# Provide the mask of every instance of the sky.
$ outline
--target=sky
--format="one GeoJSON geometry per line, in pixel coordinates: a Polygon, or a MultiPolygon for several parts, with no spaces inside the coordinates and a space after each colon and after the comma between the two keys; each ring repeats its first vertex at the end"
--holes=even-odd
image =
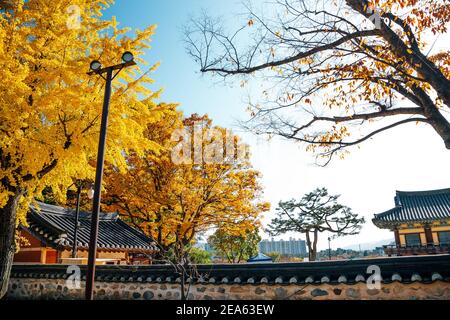
{"type": "MultiPolygon", "coordinates": [[[[331,193],[341,195],[340,201],[367,219],[366,223],[359,235],[332,240],[332,248],[351,246],[357,244],[393,239],[393,234],[387,230],[381,230],[374,226],[371,221],[375,213],[383,212],[394,207],[394,198],[396,190],[405,191],[414,191],[450,188],[450,150],[446,150],[442,141],[432,129],[424,125],[411,124],[388,131],[353,149],[344,160],[335,160],[326,168],[315,166],[313,155],[305,151],[305,146],[296,144],[291,141],[276,139],[269,141],[263,137],[256,137],[248,133],[240,134],[246,143],[250,144],[253,166],[262,173],[262,183],[265,189],[264,200],[272,204],[272,211],[264,215],[263,223],[267,225],[274,215],[275,208],[280,200],[298,199],[304,194],[318,187],[327,187],[331,193]]],[[[236,121],[246,119],[245,102],[247,91],[241,88],[238,80],[234,87],[222,85],[210,77],[201,75],[198,67],[186,53],[182,39],[182,27],[190,17],[197,15],[203,10],[215,15],[230,17],[243,12],[240,1],[182,0],[116,0],[116,4],[105,12],[105,19],[115,15],[121,26],[142,29],[146,26],[154,24],[158,26],[151,47],[144,57],[150,63],[160,62],[162,66],[151,76],[156,80],[153,89],[161,88],[165,89],[161,100],[180,103],[180,108],[188,115],[193,113],[207,114],[213,119],[215,124],[239,131],[236,121]]],[[[319,249],[328,248],[327,235],[323,235],[319,242],[319,249]]],[[[289,234],[281,238],[304,238],[295,234],[289,234]]],[[[445,42],[442,38],[438,41],[446,46],[450,43],[449,36],[445,42]]]]}

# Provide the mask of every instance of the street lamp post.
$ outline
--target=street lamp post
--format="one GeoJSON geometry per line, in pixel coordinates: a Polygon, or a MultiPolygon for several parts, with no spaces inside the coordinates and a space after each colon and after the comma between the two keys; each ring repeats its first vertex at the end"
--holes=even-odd
{"type": "Polygon", "coordinates": [[[134,58],[131,52],[125,52],[122,57],[123,63],[109,67],[103,68],[99,61],[93,61],[91,64],[91,71],[87,75],[99,75],[106,80],[100,135],[98,150],[96,173],[94,189],[93,205],[91,223],[88,263],[86,282],[85,296],[86,300],[93,300],[93,291],[95,275],[95,270],[97,250],[98,230],[101,196],[101,191],[103,175],[104,162],[108,121],[110,103],[112,88],[112,81],[122,69],[135,65],[134,58]],[[115,75],[113,71],[117,71],[115,75]],[[106,79],[104,76],[106,73],[106,79]]]}
{"type": "Polygon", "coordinates": [[[82,184],[78,182],[77,187],[77,197],[76,212],[75,219],[74,234],[73,243],[72,254],[72,258],[76,258],[77,256],[77,247],[78,235],[79,223],[80,203],[81,198],[82,184]]]}
{"type": "MultiPolygon", "coordinates": [[[[72,251],[72,258],[77,258],[78,236],[78,232],[80,228],[79,218],[81,201],[81,195],[83,187],[87,188],[86,187],[86,185],[79,181],[76,183],[77,191],[77,199],[75,217],[74,233],[72,251]]],[[[92,186],[91,188],[88,192],[88,197],[89,199],[93,199],[93,193],[92,186]]]]}

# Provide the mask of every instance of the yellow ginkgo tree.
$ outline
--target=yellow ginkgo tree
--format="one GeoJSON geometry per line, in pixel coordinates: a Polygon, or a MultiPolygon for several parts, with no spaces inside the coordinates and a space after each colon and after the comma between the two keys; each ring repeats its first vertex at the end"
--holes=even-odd
{"type": "MultiPolygon", "coordinates": [[[[49,186],[62,199],[73,178],[92,180],[95,168],[90,165],[95,162],[99,133],[104,82],[101,78],[87,76],[90,62],[95,59],[100,61],[105,65],[117,63],[123,51],[132,51],[138,58],[148,46],[155,27],[149,27],[130,36],[127,29],[119,29],[115,19],[108,20],[102,19],[102,11],[113,3],[109,0],[27,0],[1,0],[0,8],[0,114],[0,297],[5,294],[15,248],[14,237],[17,224],[24,223],[29,202],[40,194],[44,186],[49,186]]],[[[152,81],[138,66],[123,71],[115,80],[110,115],[106,160],[121,170],[126,169],[124,157],[131,148],[139,155],[145,150],[156,150],[160,147],[142,134],[150,123],[159,121],[162,113],[152,101],[158,94],[145,89],[144,85],[152,81]],[[144,100],[138,98],[148,97],[144,100]]],[[[148,66],[149,72],[155,67],[148,66]]],[[[142,59],[137,61],[144,64],[142,59]]]]}
{"type": "MultiPolygon", "coordinates": [[[[131,154],[127,159],[130,169],[122,173],[111,166],[106,173],[107,191],[105,200],[110,206],[111,211],[118,210],[127,221],[153,238],[159,246],[162,253],[170,251],[181,257],[188,254],[188,251],[198,235],[214,228],[220,228],[236,235],[259,227],[261,214],[269,209],[269,204],[261,200],[263,188],[260,182],[260,173],[253,168],[247,157],[238,158],[234,152],[232,156],[224,156],[218,162],[207,161],[208,147],[215,143],[208,132],[215,129],[219,139],[226,138],[228,132],[222,128],[212,126],[212,122],[208,117],[195,115],[183,120],[181,114],[176,112],[175,106],[166,105],[173,113],[166,112],[164,123],[171,125],[155,124],[149,127],[147,134],[149,138],[158,142],[165,148],[159,152],[148,152],[143,156],[131,154]],[[184,142],[189,141],[187,147],[191,149],[190,138],[194,136],[194,132],[198,133],[197,139],[201,139],[201,147],[197,158],[193,153],[182,163],[177,163],[175,155],[178,145],[183,142],[175,132],[180,129],[185,129],[184,142]]],[[[228,149],[244,145],[236,136],[232,136],[233,142],[228,144],[228,149]]],[[[220,148],[215,148],[219,153],[224,151],[220,148]]]]}

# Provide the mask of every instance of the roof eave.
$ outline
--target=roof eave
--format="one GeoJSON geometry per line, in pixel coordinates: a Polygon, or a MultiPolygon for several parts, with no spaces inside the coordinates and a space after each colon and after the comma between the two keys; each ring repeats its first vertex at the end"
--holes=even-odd
{"type": "MultiPolygon", "coordinates": [[[[146,253],[155,253],[159,251],[158,249],[153,249],[149,248],[145,249],[139,248],[111,248],[99,247],[98,246],[97,251],[110,252],[125,252],[146,253]]],[[[82,246],[78,246],[77,249],[79,250],[88,251],[89,247],[82,246]]],[[[67,250],[72,250],[72,246],[63,246],[62,249],[67,250]]]]}
{"type": "Polygon", "coordinates": [[[430,224],[434,222],[439,221],[439,219],[419,219],[404,221],[405,220],[397,221],[388,221],[378,220],[374,218],[372,221],[376,226],[382,229],[390,229],[398,227],[403,224],[416,224],[414,223],[423,224],[430,224]]]}
{"type": "Polygon", "coordinates": [[[374,218],[372,221],[374,225],[381,229],[393,229],[399,226],[401,223],[395,222],[378,220],[374,218]]]}

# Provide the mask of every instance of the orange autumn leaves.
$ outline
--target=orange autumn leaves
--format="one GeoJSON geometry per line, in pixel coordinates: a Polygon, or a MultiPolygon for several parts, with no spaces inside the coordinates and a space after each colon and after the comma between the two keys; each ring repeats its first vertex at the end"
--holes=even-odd
{"type": "Polygon", "coordinates": [[[173,139],[173,133],[178,129],[192,128],[194,126],[200,127],[204,138],[202,142],[205,146],[213,141],[207,139],[207,131],[214,128],[209,118],[195,115],[185,120],[172,104],[163,107],[170,110],[161,123],[149,126],[146,134],[165,148],[159,153],[149,152],[142,156],[135,154],[128,158],[129,172],[121,173],[111,167],[106,176],[108,201],[110,210],[119,210],[125,219],[153,237],[162,248],[167,249],[172,246],[185,247],[190,245],[198,234],[220,226],[235,234],[239,234],[258,228],[261,213],[269,209],[269,205],[261,201],[262,187],[259,181],[260,175],[251,165],[247,159],[237,159],[220,163],[191,163],[175,164],[172,160],[172,152],[179,141],[173,139]]]}
{"type": "Polygon", "coordinates": [[[369,0],[370,5],[378,7],[387,12],[396,12],[400,10],[404,10],[403,19],[405,22],[413,27],[415,32],[421,32],[429,28],[433,34],[444,33],[447,31],[447,25],[450,14],[450,3],[447,1],[435,0],[437,1],[419,0],[369,0]]]}

